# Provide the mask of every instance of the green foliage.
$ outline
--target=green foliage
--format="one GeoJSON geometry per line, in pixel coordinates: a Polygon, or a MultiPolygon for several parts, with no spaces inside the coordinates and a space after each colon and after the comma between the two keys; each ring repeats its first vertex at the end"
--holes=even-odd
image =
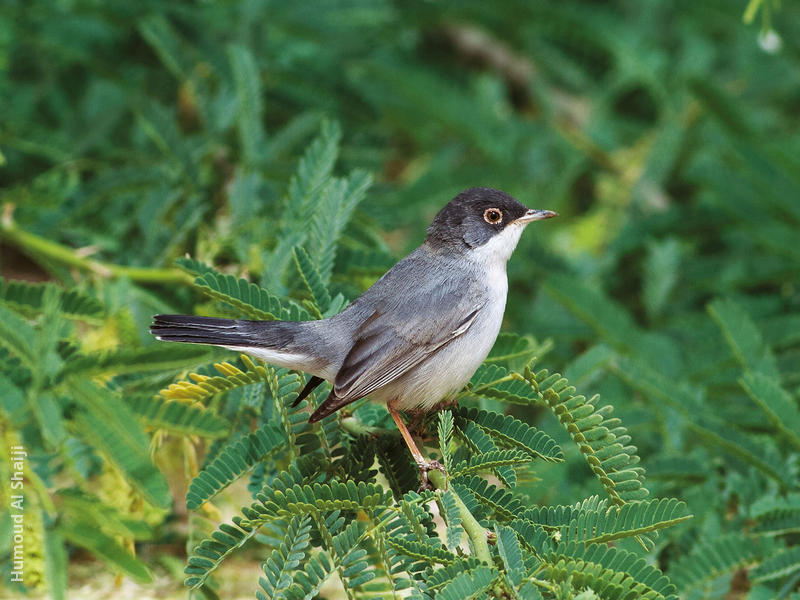
{"type": "Polygon", "coordinates": [[[232,276],[212,273],[206,273],[197,277],[196,284],[202,292],[214,299],[222,301],[242,311],[249,318],[257,320],[309,320],[310,316],[305,310],[292,304],[285,308],[278,298],[265,289],[243,279],[232,276]]]}
{"type": "MultiPolygon", "coordinates": [[[[459,2],[444,9],[436,3],[372,1],[209,3],[11,1],[0,6],[0,90],[5,118],[0,128],[0,435],[5,449],[21,444],[29,453],[25,463],[26,583],[9,591],[62,598],[87,583],[76,563],[90,555],[139,583],[144,597],[151,578],[168,579],[176,541],[187,546],[186,583],[211,598],[232,554],[264,564],[258,595],[269,597],[545,598],[794,598],[798,595],[800,320],[800,203],[800,139],[796,134],[798,4],[773,0],[723,2],[459,2]],[[437,490],[418,494],[419,473],[384,408],[363,400],[313,426],[306,418],[330,389],[326,384],[292,408],[305,376],[205,347],[157,344],[146,332],[151,314],[180,313],[263,319],[317,319],[336,314],[423,237],[425,226],[447,199],[471,184],[499,186],[532,207],[558,210],[560,219],[529,226],[510,262],[505,331],[452,409],[418,424],[426,455],[448,466],[448,478],[431,473],[437,490]],[[169,491],[189,489],[190,518],[169,491]],[[220,514],[242,513],[228,524],[220,514]]],[[[0,532],[13,526],[7,501],[0,509],[0,532]]],[[[14,466],[0,451],[0,478],[8,481],[14,466]]],[[[0,560],[5,574],[12,554],[5,535],[0,560]]]]}
{"type": "Polygon", "coordinates": [[[197,508],[220,490],[228,486],[259,462],[267,460],[271,455],[278,452],[285,441],[281,433],[276,427],[268,425],[259,429],[240,440],[234,440],[219,452],[210,463],[206,465],[191,483],[187,495],[186,504],[188,509],[192,510],[197,508]]]}

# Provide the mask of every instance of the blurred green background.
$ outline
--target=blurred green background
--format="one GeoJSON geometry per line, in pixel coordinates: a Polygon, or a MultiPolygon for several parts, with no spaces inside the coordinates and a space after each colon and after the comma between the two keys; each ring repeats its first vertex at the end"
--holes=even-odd
{"type": "MultiPolygon", "coordinates": [[[[531,207],[557,210],[561,218],[529,227],[509,265],[510,291],[504,329],[553,342],[538,364],[566,374],[581,392],[599,392],[627,426],[643,460],[652,494],[684,498],[695,516],[659,557],[660,565],[689,597],[748,598],[788,597],[797,586],[800,567],[789,562],[778,577],[748,577],[746,558],[694,578],[679,559],[715,554],[704,545],[757,533],[759,519],[786,513],[791,523],[757,537],[772,548],[792,550],[800,525],[797,428],[800,354],[800,9],[796,3],[677,0],[396,2],[352,0],[311,2],[7,0],[0,5],[0,273],[6,280],[51,281],[86,291],[103,302],[110,316],[99,325],[73,334],[84,350],[148,346],[147,324],[153,313],[203,311],[173,261],[187,254],[284,294],[293,292],[292,281],[276,275],[276,245],[307,224],[282,201],[305,146],[326,126],[342,133],[337,174],[363,168],[374,181],[343,233],[331,287],[352,299],[421,239],[434,213],[464,187],[500,187],[531,207]],[[739,378],[762,373],[783,390],[780,402],[759,401],[739,378]]],[[[570,503],[600,489],[580,459],[569,469],[544,469],[528,491],[536,502],[570,503]]]]}

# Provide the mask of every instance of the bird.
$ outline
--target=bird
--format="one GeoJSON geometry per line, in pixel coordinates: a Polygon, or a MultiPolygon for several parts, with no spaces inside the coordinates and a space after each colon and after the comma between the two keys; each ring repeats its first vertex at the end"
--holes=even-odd
{"type": "Polygon", "coordinates": [[[528,223],[558,216],[555,211],[530,209],[508,194],[494,188],[476,187],[460,192],[435,215],[423,243],[395,265],[339,313],[324,319],[298,322],[244,320],[169,314],[155,315],[149,331],[161,341],[215,345],[246,354],[275,365],[307,373],[311,376],[295,401],[294,406],[325,381],[333,384],[329,394],[310,416],[309,422],[317,422],[343,407],[366,396],[385,404],[419,469],[423,489],[429,485],[428,473],[432,468],[445,472],[441,463],[424,458],[400,413],[424,414],[452,401],[492,350],[504,317],[508,288],[506,265],[528,223]]]}

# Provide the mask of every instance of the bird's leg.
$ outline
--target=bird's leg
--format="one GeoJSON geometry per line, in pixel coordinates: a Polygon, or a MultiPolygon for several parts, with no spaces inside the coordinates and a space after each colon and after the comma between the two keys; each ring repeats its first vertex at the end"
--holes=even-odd
{"type": "Polygon", "coordinates": [[[430,485],[428,479],[428,472],[432,469],[436,469],[447,475],[444,467],[437,461],[427,461],[417,447],[408,429],[398,411],[389,404],[387,406],[389,412],[396,424],[413,457],[415,460],[420,471],[421,485],[421,489],[430,489],[430,485]]]}

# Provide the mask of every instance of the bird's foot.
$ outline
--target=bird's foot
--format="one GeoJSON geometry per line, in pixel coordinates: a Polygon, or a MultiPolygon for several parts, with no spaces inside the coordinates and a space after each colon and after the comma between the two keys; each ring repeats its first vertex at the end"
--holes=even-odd
{"type": "Polygon", "coordinates": [[[436,460],[432,461],[418,461],[417,464],[420,471],[420,478],[421,482],[420,487],[420,491],[429,490],[433,490],[434,488],[428,477],[428,472],[431,470],[438,470],[447,477],[447,472],[444,466],[436,460]]]}

